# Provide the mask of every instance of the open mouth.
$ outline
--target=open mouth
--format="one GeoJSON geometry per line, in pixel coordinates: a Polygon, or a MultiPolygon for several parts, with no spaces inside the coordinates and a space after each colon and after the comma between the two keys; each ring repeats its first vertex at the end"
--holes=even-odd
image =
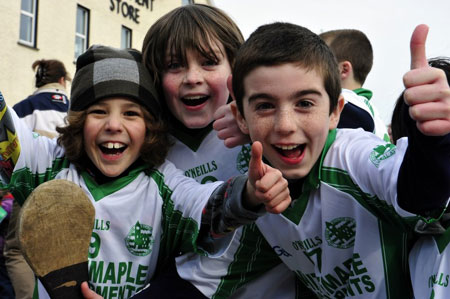
{"type": "Polygon", "coordinates": [[[181,101],[187,106],[197,106],[202,104],[206,102],[210,97],[211,96],[195,96],[191,97],[185,97],[181,98],[181,101]]]}
{"type": "Polygon", "coordinates": [[[119,155],[124,152],[127,147],[127,145],[121,143],[115,142],[105,142],[107,143],[100,144],[99,147],[102,152],[103,153],[107,155],[119,155]]]}
{"type": "Polygon", "coordinates": [[[298,145],[285,145],[281,146],[275,145],[274,147],[279,154],[286,158],[291,159],[299,158],[302,154],[304,150],[306,145],[304,144],[300,144],[298,145]]]}

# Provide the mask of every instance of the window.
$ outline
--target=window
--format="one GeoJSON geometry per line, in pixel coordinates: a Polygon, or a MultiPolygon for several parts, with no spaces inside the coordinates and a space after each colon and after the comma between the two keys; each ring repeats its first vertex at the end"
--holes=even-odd
{"type": "Polygon", "coordinates": [[[132,34],[132,30],[124,26],[122,26],[121,33],[121,48],[123,49],[127,48],[131,48],[132,34]]]}
{"type": "Polygon", "coordinates": [[[24,44],[35,48],[36,26],[36,21],[37,13],[36,15],[37,0],[21,0],[21,4],[20,27],[20,32],[19,41],[24,44]]]}
{"type": "Polygon", "coordinates": [[[89,10],[81,6],[77,6],[76,22],[75,45],[75,59],[87,50],[88,44],[89,21],[89,10]]]}

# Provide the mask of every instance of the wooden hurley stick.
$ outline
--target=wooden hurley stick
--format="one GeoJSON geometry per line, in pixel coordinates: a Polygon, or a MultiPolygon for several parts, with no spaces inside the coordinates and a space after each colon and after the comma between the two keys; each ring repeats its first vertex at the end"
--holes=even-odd
{"type": "Polygon", "coordinates": [[[19,219],[18,236],[23,255],[34,272],[45,287],[51,298],[82,298],[80,285],[84,281],[88,281],[88,254],[95,214],[94,208],[90,200],[80,187],[69,181],[63,180],[52,180],[38,186],[30,195],[23,205],[19,219]]]}

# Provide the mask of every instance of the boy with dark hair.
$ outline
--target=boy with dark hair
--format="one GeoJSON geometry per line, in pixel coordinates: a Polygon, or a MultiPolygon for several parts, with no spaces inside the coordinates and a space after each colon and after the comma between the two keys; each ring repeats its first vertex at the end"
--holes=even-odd
{"type": "Polygon", "coordinates": [[[235,100],[232,109],[242,132],[249,135],[253,142],[260,141],[263,146],[265,159],[274,167],[280,170],[288,181],[293,203],[280,215],[265,215],[255,222],[271,246],[279,252],[282,260],[312,290],[321,298],[403,298],[412,297],[407,265],[408,240],[411,227],[420,220],[431,222],[443,212],[450,196],[450,111],[450,89],[442,72],[428,67],[425,57],[425,41],[428,28],[422,25],[417,27],[411,39],[412,70],[405,75],[406,98],[412,118],[405,119],[409,127],[408,139],[401,139],[397,146],[384,142],[374,135],[360,130],[336,129],[344,102],[341,92],[338,66],[333,54],[320,37],[303,27],[285,23],[275,23],[259,27],[239,49],[229,86],[235,100]]]}
{"type": "Polygon", "coordinates": [[[341,29],[324,32],[319,35],[331,49],[335,55],[338,62],[343,95],[346,103],[342,112],[338,128],[362,128],[375,134],[386,141],[389,140],[386,126],[379,116],[377,109],[369,102],[373,95],[371,91],[362,87],[373,65],[373,52],[371,43],[364,33],[355,29],[341,29]]]}

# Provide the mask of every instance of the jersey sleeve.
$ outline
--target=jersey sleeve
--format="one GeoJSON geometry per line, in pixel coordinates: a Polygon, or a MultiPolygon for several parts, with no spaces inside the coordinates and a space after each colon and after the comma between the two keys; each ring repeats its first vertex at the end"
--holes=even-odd
{"type": "Polygon", "coordinates": [[[0,147],[0,155],[1,157],[0,166],[2,174],[3,188],[9,189],[19,203],[22,204],[26,198],[36,186],[43,182],[53,178],[54,174],[51,170],[58,161],[63,155],[64,150],[56,144],[56,139],[51,139],[44,137],[32,132],[22,120],[20,120],[14,110],[8,107],[2,97],[0,103],[0,124],[1,128],[0,147]]]}
{"type": "MultiPolygon", "coordinates": [[[[397,189],[397,180],[400,168],[408,145],[407,140],[403,140],[395,146],[380,139],[376,136],[360,129],[354,130],[342,129],[344,130],[338,130],[336,139],[330,148],[323,164],[324,166],[333,170],[333,172],[345,173],[345,176],[338,177],[347,177],[353,186],[352,189],[357,191],[359,200],[361,204],[378,216],[388,218],[386,219],[399,217],[406,218],[410,217],[415,218],[416,215],[405,210],[398,204],[397,189]]],[[[334,184],[344,184],[338,181],[334,184]]]]}

